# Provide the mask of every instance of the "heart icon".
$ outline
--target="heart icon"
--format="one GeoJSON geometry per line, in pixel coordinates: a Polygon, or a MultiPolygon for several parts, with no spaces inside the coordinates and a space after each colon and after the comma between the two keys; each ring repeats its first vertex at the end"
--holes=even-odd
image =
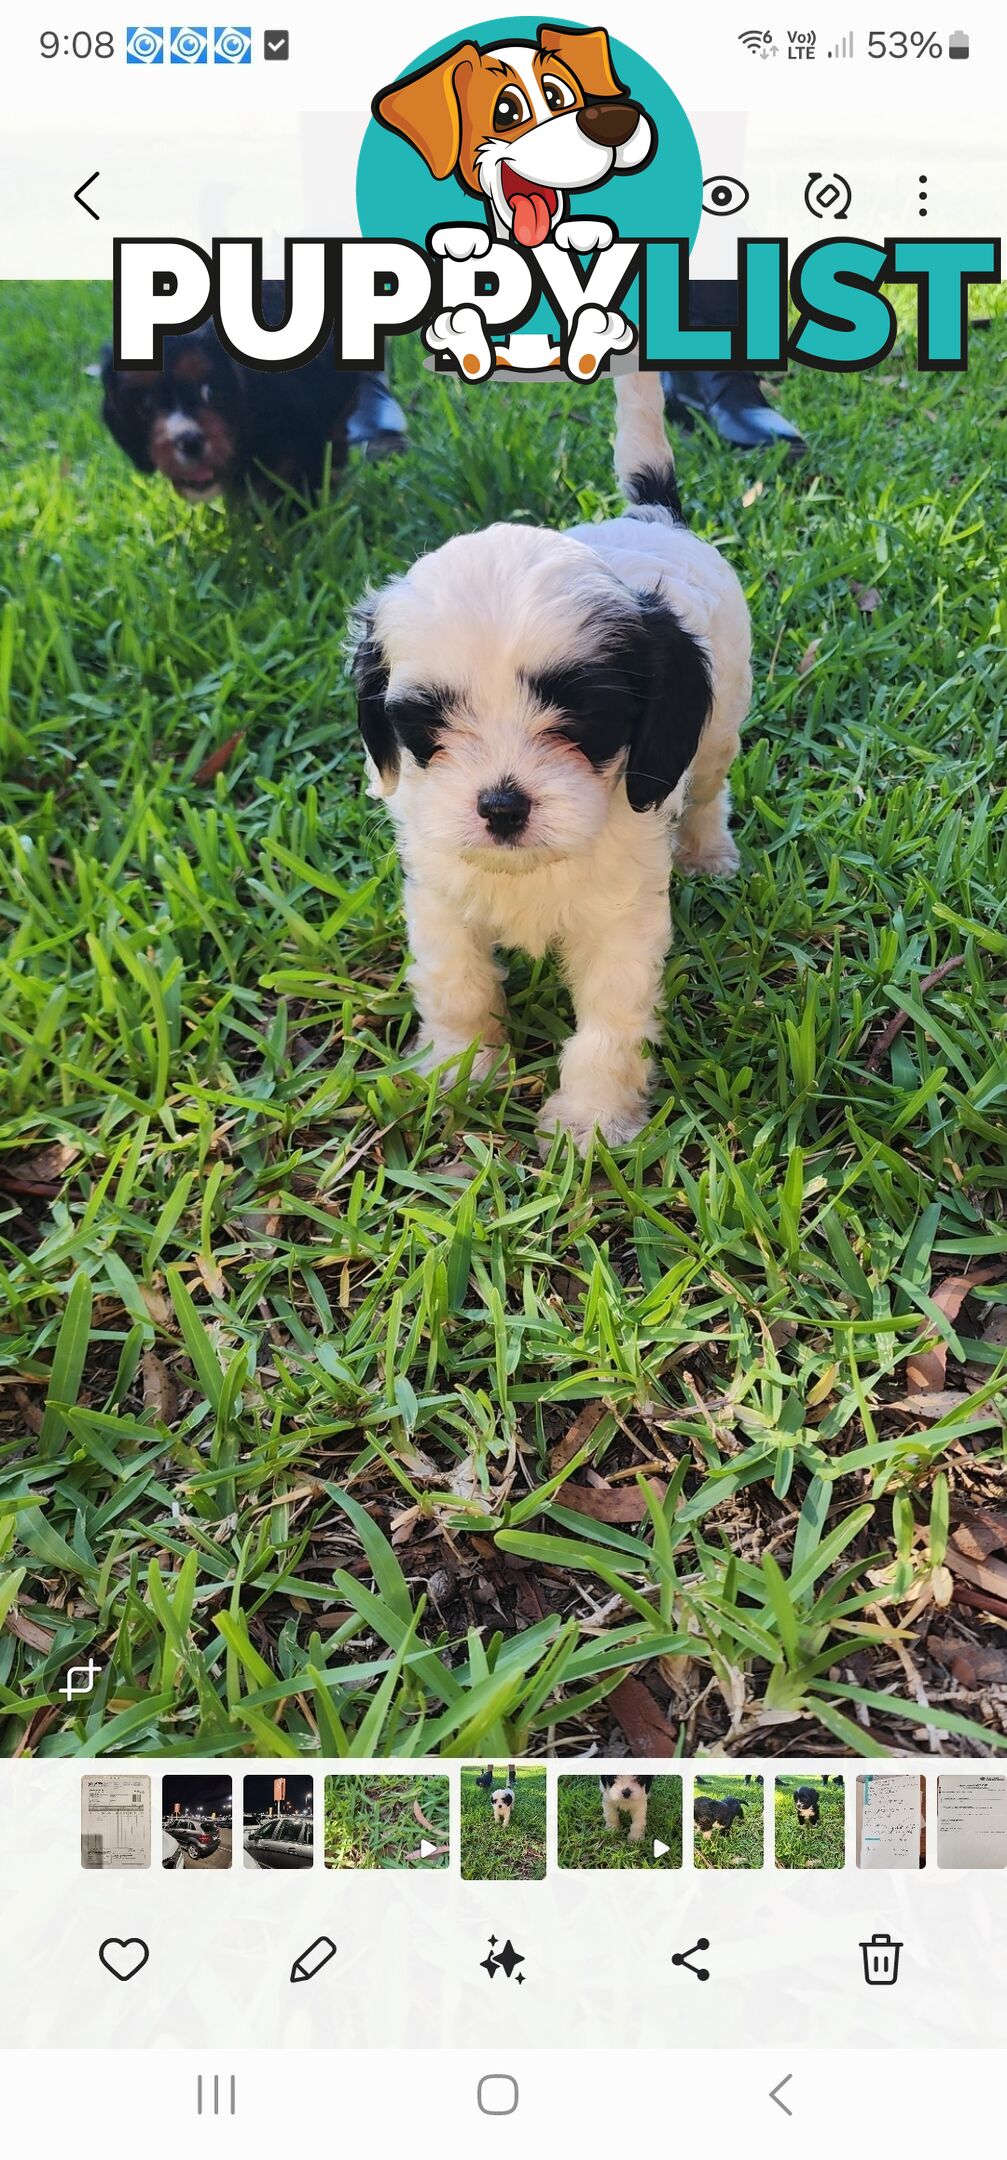
{"type": "Polygon", "coordinates": [[[120,1939],[110,1938],[101,1943],[98,1953],[100,1961],[106,1969],[122,1982],[131,1980],[147,1963],[150,1954],[148,1945],[139,1938],[120,1939]]]}

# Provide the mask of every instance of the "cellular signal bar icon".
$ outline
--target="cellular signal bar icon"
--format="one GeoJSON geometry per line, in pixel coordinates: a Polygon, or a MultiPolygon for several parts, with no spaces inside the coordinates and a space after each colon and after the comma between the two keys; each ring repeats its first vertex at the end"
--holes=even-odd
{"type": "Polygon", "coordinates": [[[827,50],[826,55],[827,59],[837,58],[842,59],[851,59],[854,54],[854,34],[852,30],[843,36],[839,42],[832,48],[827,50]]]}

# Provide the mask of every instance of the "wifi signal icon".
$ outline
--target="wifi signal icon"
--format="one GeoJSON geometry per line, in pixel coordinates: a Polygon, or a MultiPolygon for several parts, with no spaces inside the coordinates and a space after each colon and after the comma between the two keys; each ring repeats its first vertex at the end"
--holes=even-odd
{"type": "Polygon", "coordinates": [[[751,54],[766,57],[772,42],[772,34],[770,30],[763,31],[752,29],[740,33],[738,41],[742,43],[751,54]]]}

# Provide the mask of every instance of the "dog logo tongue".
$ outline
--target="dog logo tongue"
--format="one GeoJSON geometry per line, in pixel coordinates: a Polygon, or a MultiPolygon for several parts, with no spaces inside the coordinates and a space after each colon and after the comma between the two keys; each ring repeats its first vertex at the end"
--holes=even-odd
{"type": "Polygon", "coordinates": [[[526,248],[536,248],[547,238],[550,227],[550,211],[545,195],[535,192],[522,193],[514,195],[512,203],[514,236],[519,245],[526,248]]]}

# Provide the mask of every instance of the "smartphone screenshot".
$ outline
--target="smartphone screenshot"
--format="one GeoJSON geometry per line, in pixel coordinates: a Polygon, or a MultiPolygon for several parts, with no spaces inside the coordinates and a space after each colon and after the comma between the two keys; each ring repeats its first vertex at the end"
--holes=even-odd
{"type": "Polygon", "coordinates": [[[458,15],[429,0],[140,22],[98,0],[36,5],[0,28],[0,2033],[4,2148],[273,2158],[323,2147],[547,2160],[566,2147],[944,2154],[1001,2089],[1007,2000],[1007,888],[1003,21],[868,7],[763,15],[618,0],[599,16],[458,15]]]}

